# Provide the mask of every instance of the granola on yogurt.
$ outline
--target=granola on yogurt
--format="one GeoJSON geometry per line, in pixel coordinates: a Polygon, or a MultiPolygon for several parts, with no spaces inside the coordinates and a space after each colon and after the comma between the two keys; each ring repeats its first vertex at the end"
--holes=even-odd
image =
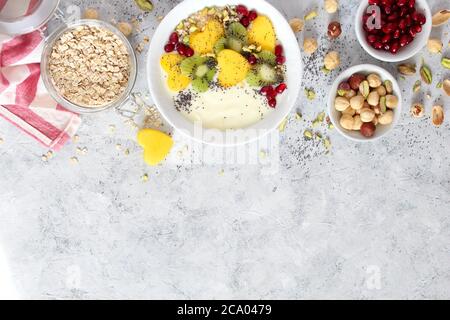
{"type": "Polygon", "coordinates": [[[49,58],[49,72],[50,78],[57,91],[66,99],[74,104],[85,107],[101,107],[118,100],[127,87],[130,75],[130,55],[124,42],[116,35],[107,29],[94,26],[82,25],[68,31],[61,36],[55,43],[49,58]]]}

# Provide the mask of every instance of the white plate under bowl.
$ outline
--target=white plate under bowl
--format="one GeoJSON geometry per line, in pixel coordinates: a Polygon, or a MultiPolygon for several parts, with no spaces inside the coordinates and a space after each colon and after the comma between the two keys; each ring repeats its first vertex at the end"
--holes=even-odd
{"type": "Polygon", "coordinates": [[[198,141],[214,145],[229,146],[247,143],[260,138],[278,127],[294,106],[300,91],[302,79],[303,69],[300,50],[295,36],[286,20],[277,9],[265,1],[261,0],[185,0],[177,6],[166,16],[157,29],[152,39],[147,60],[147,74],[150,91],[157,108],[170,125],[184,134],[198,141]],[[167,42],[169,37],[181,20],[206,7],[216,6],[245,4],[250,9],[256,9],[260,14],[268,16],[274,25],[278,39],[283,46],[287,60],[287,83],[288,89],[283,95],[279,96],[277,108],[263,120],[250,127],[240,130],[230,130],[239,137],[232,141],[227,141],[227,132],[213,129],[203,129],[200,137],[193,123],[176,110],[171,96],[163,80],[163,71],[160,66],[160,59],[164,53],[164,46],[167,42]]]}
{"type": "Polygon", "coordinates": [[[368,53],[376,59],[386,62],[397,62],[409,59],[421,51],[426,45],[431,33],[432,27],[432,17],[430,8],[428,4],[427,0],[416,0],[416,5],[417,11],[422,12],[425,16],[427,20],[426,24],[422,26],[423,28],[422,32],[417,35],[414,41],[407,46],[399,50],[397,54],[393,54],[382,50],[376,50],[368,43],[365,30],[363,28],[362,18],[368,6],[368,0],[362,0],[356,13],[355,20],[355,29],[357,38],[360,44],[365,50],[368,53]]]}
{"type": "Polygon", "coordinates": [[[352,67],[343,72],[335,81],[331,89],[328,104],[329,115],[332,122],[338,132],[345,137],[356,142],[368,142],[377,140],[387,135],[396,125],[401,117],[402,107],[402,97],[400,88],[397,81],[389,72],[382,68],[371,64],[365,64],[352,67]],[[388,125],[377,125],[377,129],[374,136],[370,138],[367,138],[361,135],[360,131],[350,131],[343,128],[340,124],[340,118],[342,113],[336,110],[334,106],[334,102],[336,98],[339,85],[343,82],[348,80],[354,73],[359,73],[367,75],[373,73],[377,74],[381,77],[383,82],[386,80],[390,80],[393,85],[393,94],[398,97],[399,103],[398,107],[394,110],[394,119],[392,124],[388,125]]]}

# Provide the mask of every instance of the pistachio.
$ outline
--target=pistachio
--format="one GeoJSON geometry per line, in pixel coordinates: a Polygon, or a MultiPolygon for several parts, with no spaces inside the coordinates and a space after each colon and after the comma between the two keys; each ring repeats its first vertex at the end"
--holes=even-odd
{"type": "Polygon", "coordinates": [[[450,10],[440,10],[434,15],[432,19],[432,23],[433,27],[441,26],[442,25],[446,23],[450,18],[450,10]]]}
{"type": "Polygon", "coordinates": [[[363,80],[360,85],[359,90],[362,96],[366,99],[367,99],[370,93],[370,91],[369,82],[367,80],[363,80]]]}
{"type": "Polygon", "coordinates": [[[304,136],[307,140],[311,140],[313,137],[313,133],[309,130],[305,130],[304,132],[304,136]]]}
{"type": "Polygon", "coordinates": [[[308,100],[314,100],[316,96],[315,92],[311,89],[305,89],[305,94],[308,100]]]}
{"type": "Polygon", "coordinates": [[[379,103],[381,113],[385,113],[387,110],[386,100],[386,96],[384,96],[380,98],[380,105],[379,103]]]}
{"type": "Polygon", "coordinates": [[[433,77],[431,71],[428,67],[424,65],[424,66],[421,67],[420,72],[422,80],[427,84],[431,84],[433,80],[433,77]]]}
{"type": "Polygon", "coordinates": [[[310,12],[305,16],[304,20],[305,18],[306,21],[311,20],[317,17],[318,16],[317,11],[316,12],[315,10],[310,12]]]}
{"type": "Polygon", "coordinates": [[[292,29],[294,33],[298,33],[302,31],[304,27],[304,21],[298,18],[294,18],[289,21],[289,24],[292,29]]]}
{"type": "Polygon", "coordinates": [[[149,0],[135,0],[135,2],[140,9],[148,12],[153,10],[153,3],[149,0]]]}
{"type": "Polygon", "coordinates": [[[442,66],[445,68],[450,69],[450,58],[446,57],[444,57],[441,62],[442,66]]]}
{"type": "Polygon", "coordinates": [[[393,94],[393,85],[391,81],[390,80],[386,80],[384,83],[384,85],[386,89],[387,93],[391,94],[392,92],[393,94]]]}
{"type": "Polygon", "coordinates": [[[413,92],[416,93],[420,91],[421,87],[421,81],[419,80],[417,80],[414,85],[413,88],[413,92]]]}
{"type": "Polygon", "coordinates": [[[442,106],[438,105],[437,105],[433,107],[432,112],[432,121],[435,126],[441,126],[444,120],[444,111],[442,106]]]}
{"type": "Polygon", "coordinates": [[[408,76],[410,75],[414,75],[416,72],[416,66],[413,64],[401,64],[398,66],[398,70],[402,75],[406,75],[408,76]]]}
{"type": "Polygon", "coordinates": [[[446,79],[445,81],[444,79],[443,85],[443,89],[445,93],[449,96],[450,96],[450,79],[446,79]]]}
{"type": "Polygon", "coordinates": [[[424,116],[425,110],[424,106],[423,105],[419,103],[414,103],[416,104],[413,104],[410,111],[411,111],[411,115],[415,118],[420,118],[424,116]]]}
{"type": "Polygon", "coordinates": [[[331,141],[327,138],[326,137],[323,141],[324,148],[325,147],[328,151],[331,147],[331,141]]]}

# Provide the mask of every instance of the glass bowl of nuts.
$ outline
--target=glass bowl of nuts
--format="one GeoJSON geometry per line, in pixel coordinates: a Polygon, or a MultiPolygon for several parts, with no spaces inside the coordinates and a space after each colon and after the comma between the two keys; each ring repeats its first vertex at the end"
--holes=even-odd
{"type": "Polygon", "coordinates": [[[341,74],[335,81],[330,91],[328,106],[330,119],[338,132],[348,139],[359,142],[373,141],[383,137],[391,131],[397,123],[401,114],[402,99],[401,92],[398,83],[395,79],[389,72],[382,68],[374,65],[365,64],[352,67],[341,74]]]}
{"type": "Polygon", "coordinates": [[[61,105],[69,110],[79,113],[95,113],[111,108],[119,108],[127,101],[135,84],[137,75],[137,61],[135,53],[127,38],[115,27],[108,23],[98,20],[83,19],[64,26],[53,33],[47,40],[43,52],[41,66],[43,82],[54,99],[61,105]]]}

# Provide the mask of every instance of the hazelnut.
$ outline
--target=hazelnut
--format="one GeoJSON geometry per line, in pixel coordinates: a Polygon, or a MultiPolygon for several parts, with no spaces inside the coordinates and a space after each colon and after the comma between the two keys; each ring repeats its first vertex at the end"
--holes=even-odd
{"type": "Polygon", "coordinates": [[[378,93],[380,96],[381,97],[386,96],[387,92],[386,88],[382,85],[377,88],[376,89],[378,93]]]}
{"type": "Polygon", "coordinates": [[[354,90],[359,90],[359,89],[361,82],[365,80],[366,78],[364,75],[360,74],[353,74],[349,79],[349,83],[351,88],[354,90]]]}
{"type": "Polygon", "coordinates": [[[339,22],[335,21],[333,22],[331,22],[328,27],[328,35],[330,39],[336,39],[342,34],[342,30],[341,25],[339,22]]]}
{"type": "Polygon", "coordinates": [[[353,130],[354,120],[354,119],[351,115],[345,114],[341,116],[340,123],[340,124],[344,129],[349,130],[353,130]]]}
{"type": "Polygon", "coordinates": [[[344,97],[337,97],[335,100],[335,108],[337,111],[341,111],[341,112],[347,109],[350,105],[350,103],[348,99],[344,97]]]}
{"type": "Polygon", "coordinates": [[[363,123],[361,120],[360,115],[356,115],[352,118],[354,119],[353,130],[358,131],[360,130],[363,123]]]}
{"type": "Polygon", "coordinates": [[[363,123],[361,127],[360,131],[363,136],[368,138],[372,137],[375,133],[376,129],[376,126],[371,122],[367,122],[369,123],[363,123]]]}
{"type": "Polygon", "coordinates": [[[380,101],[380,97],[377,91],[372,91],[369,95],[367,99],[367,103],[368,102],[370,106],[376,106],[378,105],[380,101]]]}
{"type": "Polygon", "coordinates": [[[325,68],[330,71],[335,69],[339,67],[340,63],[340,57],[338,52],[334,51],[332,51],[327,54],[324,59],[325,68]]]}
{"type": "Polygon", "coordinates": [[[97,19],[99,18],[99,14],[97,10],[92,8],[88,8],[84,11],[83,18],[86,19],[97,19]]]}
{"type": "Polygon", "coordinates": [[[338,9],[339,4],[338,0],[325,0],[324,5],[326,11],[331,14],[336,12],[338,9]]]}
{"type": "Polygon", "coordinates": [[[372,88],[376,88],[380,86],[381,86],[382,82],[381,78],[376,74],[370,74],[367,78],[368,83],[369,81],[369,86],[372,88]]]}
{"type": "Polygon", "coordinates": [[[414,118],[420,118],[424,116],[425,110],[424,106],[423,105],[419,103],[415,103],[411,108],[411,113],[414,118]]]}
{"type": "Polygon", "coordinates": [[[430,53],[436,54],[442,52],[443,44],[441,40],[439,40],[441,39],[431,38],[428,40],[427,47],[430,53]]]}
{"type": "Polygon", "coordinates": [[[344,96],[348,99],[350,99],[356,96],[356,91],[352,90],[349,90],[349,92],[348,90],[344,96]]]}
{"type": "Polygon", "coordinates": [[[360,95],[358,95],[350,99],[350,103],[351,107],[352,108],[356,110],[362,109],[364,105],[365,99],[360,95]]]}
{"type": "Polygon", "coordinates": [[[399,102],[397,97],[393,95],[387,95],[386,98],[386,106],[391,109],[395,109],[398,105],[399,102]]]}
{"type": "Polygon", "coordinates": [[[378,116],[378,120],[379,124],[384,125],[388,125],[392,123],[394,119],[394,112],[390,110],[378,116]]]}
{"type": "Polygon", "coordinates": [[[372,122],[375,116],[375,114],[374,110],[366,108],[363,108],[360,113],[361,121],[364,122],[372,122]]]}
{"type": "Polygon", "coordinates": [[[347,114],[353,116],[354,116],[356,112],[355,109],[354,109],[350,107],[349,106],[346,110],[342,111],[343,116],[345,114],[347,114]]]}
{"type": "Polygon", "coordinates": [[[312,54],[317,50],[318,46],[317,40],[313,38],[306,38],[305,37],[303,46],[305,53],[310,54],[312,54]]]}
{"type": "Polygon", "coordinates": [[[117,24],[117,28],[127,37],[131,35],[133,31],[133,28],[129,23],[125,22],[120,22],[117,24]]]}
{"type": "Polygon", "coordinates": [[[294,33],[298,33],[302,31],[304,27],[304,21],[298,18],[294,18],[290,20],[289,23],[294,33]]]}

